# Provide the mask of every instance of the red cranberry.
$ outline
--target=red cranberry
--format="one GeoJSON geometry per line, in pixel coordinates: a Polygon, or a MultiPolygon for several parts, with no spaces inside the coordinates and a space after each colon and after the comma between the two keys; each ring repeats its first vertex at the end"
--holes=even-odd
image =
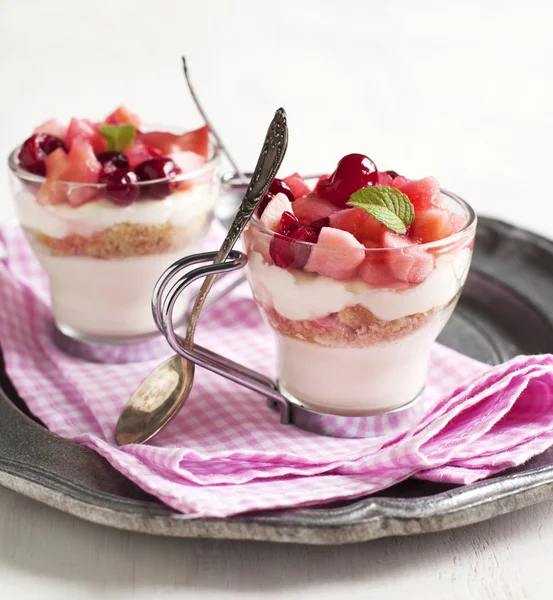
{"type": "Polygon", "coordinates": [[[153,183],[143,188],[146,193],[151,196],[158,199],[162,199],[171,194],[171,180],[182,173],[181,169],[169,158],[158,157],[147,160],[139,164],[135,170],[139,182],[161,180],[166,180],[153,183]]]}
{"type": "Polygon", "coordinates": [[[136,185],[137,179],[136,175],[133,171],[129,171],[124,169],[116,169],[111,163],[107,163],[102,169],[98,182],[106,184],[106,191],[115,204],[122,206],[127,206],[131,204],[137,199],[139,191],[136,185]]]}
{"type": "Polygon", "coordinates": [[[65,148],[63,140],[53,135],[44,133],[35,133],[24,142],[19,152],[18,157],[21,166],[32,173],[43,176],[46,174],[45,157],[58,148],[65,148]]]}
{"type": "Polygon", "coordinates": [[[111,164],[116,168],[121,169],[129,169],[129,162],[128,158],[124,154],[114,151],[107,151],[99,153],[96,157],[102,165],[111,164]]]}
{"type": "Polygon", "coordinates": [[[271,184],[268,191],[263,198],[260,203],[258,207],[257,213],[260,218],[270,200],[278,193],[284,193],[291,203],[296,199],[287,183],[280,179],[275,178],[271,184]]]}
{"type": "Polygon", "coordinates": [[[269,188],[269,193],[275,195],[278,193],[282,193],[286,195],[290,202],[294,202],[295,198],[291,189],[287,183],[281,179],[275,178],[271,184],[269,188]]]}
{"type": "Polygon", "coordinates": [[[292,245],[287,237],[276,234],[271,241],[269,248],[270,255],[276,266],[283,268],[287,268],[291,266],[294,261],[294,253],[292,245]]]}
{"type": "Polygon", "coordinates": [[[323,218],[313,222],[310,224],[310,228],[314,230],[315,232],[319,233],[322,228],[324,227],[328,227],[330,223],[330,221],[329,217],[325,217],[323,218]]]}
{"type": "Polygon", "coordinates": [[[282,214],[279,226],[279,233],[286,236],[290,236],[300,225],[298,219],[291,213],[286,211],[282,214]]]}
{"type": "Polygon", "coordinates": [[[336,169],[329,179],[321,180],[317,183],[316,190],[321,197],[330,201],[340,207],[344,207],[352,194],[358,190],[368,186],[375,185],[378,181],[378,171],[373,161],[365,155],[359,154],[349,154],[342,158],[339,162],[336,169]]]}
{"type": "Polygon", "coordinates": [[[304,242],[315,243],[318,241],[319,233],[311,226],[300,226],[289,236],[296,240],[304,242]]]}
{"type": "Polygon", "coordinates": [[[282,268],[287,268],[291,266],[297,268],[303,268],[307,262],[311,251],[310,245],[296,243],[296,241],[305,242],[316,243],[318,238],[318,234],[312,227],[308,226],[299,225],[294,216],[286,212],[282,215],[280,227],[282,233],[283,227],[283,221],[285,218],[285,228],[295,224],[285,215],[290,215],[296,222],[295,228],[285,237],[285,235],[275,235],[271,241],[269,249],[271,257],[276,265],[282,268]]]}
{"type": "Polygon", "coordinates": [[[399,176],[399,175],[396,171],[392,170],[388,170],[384,172],[389,175],[393,179],[399,176]]]}

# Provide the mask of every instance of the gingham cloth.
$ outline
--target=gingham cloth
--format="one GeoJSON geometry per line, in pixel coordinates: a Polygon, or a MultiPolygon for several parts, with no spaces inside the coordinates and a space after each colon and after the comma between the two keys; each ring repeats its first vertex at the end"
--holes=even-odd
{"type": "MultiPolygon", "coordinates": [[[[553,358],[549,355],[520,357],[493,369],[435,344],[426,394],[430,409],[419,423],[404,433],[369,439],[337,439],[315,435],[291,426],[280,426],[277,414],[267,409],[263,398],[202,369],[197,369],[195,385],[187,404],[176,419],[151,443],[118,448],[112,439],[117,418],[134,388],[159,360],[122,365],[89,363],[64,354],[53,344],[47,280],[17,226],[6,226],[0,234],[9,258],[0,262],[0,340],[8,375],[31,410],[55,433],[96,450],[131,480],[173,508],[191,517],[222,517],[250,511],[312,505],[370,494],[414,475],[420,478],[464,484],[522,463],[553,444],[553,358]]],[[[275,357],[272,337],[251,300],[246,285],[208,310],[200,322],[197,341],[271,376],[275,357]]]]}

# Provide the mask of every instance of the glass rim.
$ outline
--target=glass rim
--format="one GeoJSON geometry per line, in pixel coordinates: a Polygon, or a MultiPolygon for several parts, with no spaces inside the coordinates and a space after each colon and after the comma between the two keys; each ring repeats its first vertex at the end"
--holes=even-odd
{"type": "MultiPolygon", "coordinates": [[[[154,184],[170,182],[181,182],[197,178],[217,165],[221,154],[221,147],[210,130],[209,135],[210,147],[212,154],[206,161],[206,162],[196,169],[171,177],[167,177],[154,180],[143,181],[139,181],[132,183],[137,187],[150,186],[154,184]]],[[[11,172],[20,179],[29,182],[42,184],[46,181],[47,177],[29,172],[20,165],[17,156],[23,144],[20,144],[9,153],[8,158],[8,166],[11,172]]],[[[90,183],[60,180],[53,180],[57,183],[73,186],[73,188],[84,187],[99,189],[106,189],[107,183],[90,183]]],[[[159,126],[162,127],[172,127],[170,126],[159,126]]]]}
{"type": "MultiPolygon", "coordinates": [[[[463,208],[467,215],[467,221],[461,230],[442,239],[431,242],[413,244],[413,247],[424,250],[438,248],[454,244],[475,231],[477,221],[477,217],[476,213],[470,204],[456,194],[441,187],[440,192],[454,201],[463,208]]],[[[277,237],[285,239],[290,239],[288,237],[273,231],[264,226],[256,215],[251,218],[250,223],[255,225],[259,231],[271,237],[277,237]]],[[[367,253],[389,252],[406,250],[407,246],[392,248],[380,248],[364,247],[367,253]]],[[[294,243],[310,247],[314,246],[317,243],[291,239],[294,243]]]]}

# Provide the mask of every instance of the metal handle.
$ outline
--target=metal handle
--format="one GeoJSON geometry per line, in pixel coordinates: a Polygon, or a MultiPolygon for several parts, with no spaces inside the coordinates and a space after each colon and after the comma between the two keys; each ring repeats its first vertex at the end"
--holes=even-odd
{"type": "Polygon", "coordinates": [[[211,350],[194,343],[192,348],[187,347],[184,340],[175,330],[173,319],[173,310],[179,296],[190,284],[201,278],[236,271],[243,268],[247,262],[246,254],[233,249],[222,263],[212,263],[218,253],[210,252],[195,254],[178,260],[166,270],[155,285],[152,298],[152,312],[156,325],[176,353],[198,366],[205,368],[250,390],[258,392],[276,403],[279,409],[281,423],[286,424],[290,423],[290,407],[288,402],[278,390],[274,381],[269,378],[211,350]],[[194,265],[209,263],[191,270],[175,281],[166,293],[167,288],[176,275],[194,265]]]}

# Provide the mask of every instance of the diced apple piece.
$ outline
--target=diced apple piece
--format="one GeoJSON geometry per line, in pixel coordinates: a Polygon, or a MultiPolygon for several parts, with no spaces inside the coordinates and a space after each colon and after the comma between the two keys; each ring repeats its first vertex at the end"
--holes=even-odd
{"type": "Polygon", "coordinates": [[[368,252],[358,271],[359,278],[370,286],[379,287],[391,287],[398,281],[392,272],[388,263],[386,250],[373,253],[368,252]]]}
{"type": "Polygon", "coordinates": [[[55,119],[50,119],[39,126],[35,128],[34,133],[44,133],[48,134],[53,135],[64,140],[67,132],[68,127],[60,121],[55,119]]]}
{"type": "Polygon", "coordinates": [[[313,272],[338,280],[347,280],[353,278],[359,266],[365,258],[365,247],[349,232],[329,227],[322,227],[317,243],[312,247],[310,256],[304,267],[304,271],[313,272]]]}
{"type": "Polygon", "coordinates": [[[309,225],[316,221],[329,217],[340,210],[337,206],[329,201],[323,199],[315,193],[312,193],[307,196],[297,199],[294,203],[294,214],[302,225],[309,225]]]}
{"type": "Polygon", "coordinates": [[[445,204],[441,196],[440,185],[438,181],[433,177],[428,177],[417,180],[411,180],[399,181],[399,176],[394,180],[392,185],[408,196],[415,209],[415,216],[418,211],[425,211],[434,208],[445,208],[445,204]]]}
{"type": "Polygon", "coordinates": [[[135,169],[141,163],[152,158],[160,157],[164,154],[157,149],[147,145],[140,139],[136,139],[134,144],[123,152],[128,158],[131,169],[135,169]]]}
{"type": "Polygon", "coordinates": [[[84,183],[94,184],[98,183],[101,166],[95,155],[91,145],[83,139],[78,138],[73,141],[71,149],[67,154],[60,148],[48,155],[45,162],[46,166],[46,180],[39,190],[37,197],[38,202],[42,204],[59,204],[67,201],[73,206],[78,206],[90,200],[97,192],[97,188],[85,186],[72,186],[67,183],[84,183]]]}
{"type": "Polygon", "coordinates": [[[151,146],[161,151],[163,155],[168,155],[183,151],[193,152],[205,158],[208,158],[209,148],[209,129],[206,125],[196,130],[190,131],[181,135],[173,134],[169,132],[156,131],[141,133],[139,137],[146,145],[151,146]]]}
{"type": "Polygon", "coordinates": [[[129,124],[133,125],[138,128],[141,123],[140,119],[137,114],[132,112],[124,106],[120,106],[114,111],[106,117],[105,122],[106,124],[115,125],[129,124]]]}
{"type": "Polygon", "coordinates": [[[451,235],[460,231],[465,227],[466,221],[465,217],[461,215],[457,214],[458,215],[451,215],[451,230],[452,228],[451,235]]]}
{"type": "Polygon", "coordinates": [[[78,139],[84,140],[90,144],[96,154],[97,154],[106,150],[106,140],[99,132],[93,123],[85,119],[79,119],[73,118],[70,122],[65,138],[65,145],[68,151],[70,151],[75,140],[78,139]]]}
{"type": "Polygon", "coordinates": [[[291,175],[283,179],[283,180],[290,188],[296,200],[308,195],[311,191],[303,179],[297,172],[291,175]]]}
{"type": "Polygon", "coordinates": [[[289,200],[286,195],[282,193],[278,193],[270,200],[262,214],[260,221],[264,226],[272,231],[277,232],[279,231],[279,225],[283,212],[290,212],[293,214],[292,204],[289,200]]]}
{"type": "Polygon", "coordinates": [[[391,270],[395,277],[400,280],[412,284],[418,284],[425,280],[435,268],[435,259],[432,255],[418,248],[416,244],[411,244],[406,238],[388,231],[383,235],[383,245],[394,250],[387,253],[388,261],[391,270]]]}
{"type": "Polygon", "coordinates": [[[377,185],[380,185],[391,186],[393,181],[393,178],[389,173],[385,172],[379,172],[378,174],[378,178],[377,185]]]}
{"type": "Polygon", "coordinates": [[[416,212],[415,217],[410,230],[411,236],[418,241],[422,243],[437,241],[448,237],[453,232],[450,213],[447,209],[434,208],[428,210],[416,212]]]}
{"type": "Polygon", "coordinates": [[[338,211],[331,215],[329,221],[330,226],[339,229],[350,232],[359,241],[365,245],[373,246],[367,242],[375,242],[379,246],[383,235],[387,228],[361,208],[354,207],[338,211]]]}

